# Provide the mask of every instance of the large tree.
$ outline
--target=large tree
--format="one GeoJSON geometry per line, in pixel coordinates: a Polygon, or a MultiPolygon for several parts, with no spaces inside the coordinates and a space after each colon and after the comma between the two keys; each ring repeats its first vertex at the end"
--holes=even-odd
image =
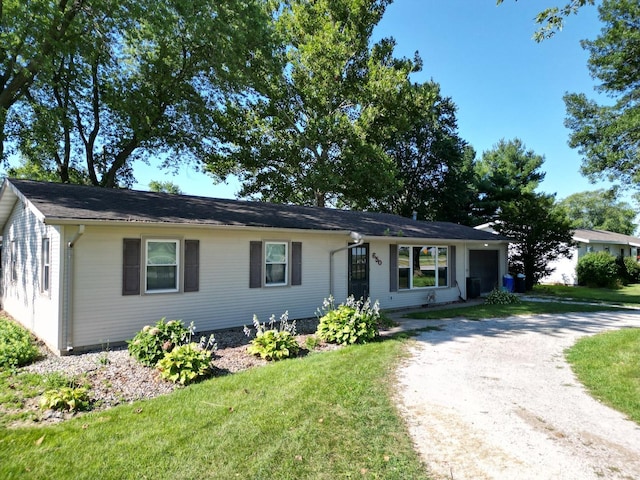
{"type": "Polygon", "coordinates": [[[592,77],[599,81],[598,90],[610,98],[602,104],[588,98],[585,94],[566,94],[565,99],[568,115],[565,124],[571,131],[569,145],[579,150],[583,157],[582,172],[594,181],[603,177],[637,188],[640,184],[640,3],[636,0],[604,0],[599,8],[599,15],[604,27],[599,37],[593,41],[583,41],[582,46],[590,52],[589,67],[592,77]]]}
{"type": "Polygon", "coordinates": [[[532,150],[528,150],[525,145],[520,139],[516,139],[507,141],[502,139],[492,149],[483,153],[482,157],[475,165],[477,180],[478,198],[474,205],[474,214],[477,223],[494,221],[499,219],[505,206],[516,200],[522,195],[532,193],[544,178],[545,174],[541,169],[545,157],[537,154],[532,150]]]}
{"type": "Polygon", "coordinates": [[[629,203],[617,200],[617,189],[605,190],[600,190],[580,192],[570,195],[559,202],[559,206],[564,208],[573,228],[593,229],[604,230],[632,236],[638,226],[634,221],[637,212],[629,203]]]}
{"type": "Polygon", "coordinates": [[[553,195],[544,194],[533,192],[525,192],[514,200],[503,205],[500,220],[496,225],[496,231],[516,241],[510,245],[509,256],[510,270],[525,274],[525,286],[528,291],[542,278],[553,271],[548,265],[559,257],[568,255],[573,242],[571,224],[563,209],[558,207],[553,195]]]}
{"type": "MultiPolygon", "coordinates": [[[[39,164],[43,171],[55,171],[61,181],[71,181],[78,176],[88,183],[108,187],[131,184],[133,179],[131,166],[135,160],[147,161],[150,156],[165,158],[162,167],[175,167],[178,161],[201,161],[216,156],[224,141],[218,134],[217,124],[225,99],[242,95],[248,99],[255,95],[251,89],[268,76],[271,39],[269,14],[263,0],[127,0],[103,3],[76,0],[74,3],[85,4],[83,22],[76,27],[83,38],[59,48],[53,48],[39,62],[44,66],[39,76],[23,89],[23,94],[7,113],[8,131],[18,150],[31,164],[39,164]]],[[[17,9],[13,15],[26,13],[17,9]]]]}
{"type": "Polygon", "coordinates": [[[391,136],[387,152],[394,159],[401,184],[397,192],[381,203],[379,207],[402,216],[410,217],[415,213],[420,220],[441,220],[467,224],[471,222],[469,214],[470,206],[475,198],[475,177],[473,165],[476,153],[459,136],[457,131],[456,106],[450,98],[442,97],[439,85],[434,82],[413,85],[402,100],[403,106],[400,115],[404,116],[404,123],[398,122],[398,131],[391,136]]]}
{"type": "Polygon", "coordinates": [[[324,206],[328,205],[364,209],[394,193],[398,186],[393,159],[385,151],[386,140],[395,132],[395,121],[400,104],[399,100],[409,87],[408,75],[419,68],[420,60],[397,59],[393,57],[394,42],[388,38],[372,43],[372,31],[380,20],[390,0],[291,0],[285,4],[277,19],[278,30],[285,45],[281,75],[271,79],[267,94],[261,98],[257,106],[227,105],[226,110],[230,118],[226,132],[233,141],[229,146],[228,159],[237,166],[242,182],[240,195],[278,202],[324,206]]]}

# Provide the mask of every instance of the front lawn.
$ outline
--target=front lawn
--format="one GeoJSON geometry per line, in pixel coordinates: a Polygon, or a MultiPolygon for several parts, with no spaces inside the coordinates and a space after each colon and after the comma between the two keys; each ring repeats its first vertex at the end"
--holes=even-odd
{"type": "Polygon", "coordinates": [[[428,309],[409,313],[405,315],[406,318],[419,319],[440,319],[462,317],[472,320],[479,320],[487,318],[502,318],[517,315],[527,315],[557,313],[584,312],[589,312],[611,310],[621,310],[621,308],[602,305],[573,304],[558,302],[542,302],[522,301],[521,303],[505,305],[490,305],[484,304],[473,306],[465,306],[453,308],[441,309],[428,309]]]}
{"type": "Polygon", "coordinates": [[[567,359],[570,363],[580,382],[584,384],[594,397],[629,416],[634,421],[640,424],[640,329],[635,328],[608,332],[581,339],[566,352],[567,359]]]}
{"type": "Polygon", "coordinates": [[[591,288],[579,286],[549,285],[539,285],[535,286],[532,293],[537,296],[559,297],[559,298],[593,302],[601,302],[632,305],[633,304],[640,304],[640,284],[635,284],[616,289],[596,288],[591,288]]]}
{"type": "Polygon", "coordinates": [[[401,340],[388,340],[280,362],[224,377],[214,378],[161,397],[118,407],[99,413],[89,413],[55,426],[12,429],[0,428],[0,479],[129,479],[160,478],[327,479],[342,478],[427,479],[426,475],[403,422],[396,411],[391,388],[392,373],[403,351],[401,340]]]}

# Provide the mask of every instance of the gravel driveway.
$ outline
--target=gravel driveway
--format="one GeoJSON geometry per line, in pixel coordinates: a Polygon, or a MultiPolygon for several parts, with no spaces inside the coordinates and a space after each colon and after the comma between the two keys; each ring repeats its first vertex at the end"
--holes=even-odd
{"type": "Polygon", "coordinates": [[[424,321],[424,325],[439,325],[443,330],[423,332],[419,335],[411,356],[398,370],[400,408],[407,419],[412,437],[433,477],[439,479],[560,479],[564,480],[615,479],[640,479],[640,426],[590,397],[576,380],[562,352],[579,338],[607,330],[640,326],[640,312],[604,312],[505,318],[480,321],[456,320],[424,321]]]}

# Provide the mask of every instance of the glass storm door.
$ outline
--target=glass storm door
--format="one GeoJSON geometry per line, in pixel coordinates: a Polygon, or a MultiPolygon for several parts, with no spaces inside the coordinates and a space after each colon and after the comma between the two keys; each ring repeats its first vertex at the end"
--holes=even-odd
{"type": "Polygon", "coordinates": [[[369,244],[363,244],[356,247],[350,248],[348,258],[349,266],[348,273],[349,277],[348,288],[348,294],[353,295],[356,300],[361,298],[366,299],[369,295],[369,244]]]}

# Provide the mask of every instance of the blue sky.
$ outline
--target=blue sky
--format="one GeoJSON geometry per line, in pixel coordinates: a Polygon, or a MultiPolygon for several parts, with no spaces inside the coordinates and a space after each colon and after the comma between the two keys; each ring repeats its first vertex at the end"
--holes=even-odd
{"type": "MultiPolygon", "coordinates": [[[[502,139],[520,138],[528,148],[545,157],[543,169],[547,174],[540,190],[557,194],[558,200],[576,192],[601,188],[603,184],[593,185],[579,173],[581,160],[578,152],[567,147],[568,131],[563,125],[565,109],[562,97],[565,92],[584,92],[589,96],[594,95],[595,82],[589,75],[587,67],[588,53],[581,48],[579,40],[596,38],[601,28],[595,7],[584,7],[579,14],[568,18],[564,30],[540,44],[531,39],[536,27],[533,17],[546,5],[564,5],[565,0],[551,0],[544,2],[533,0],[507,0],[497,7],[494,0],[396,0],[387,10],[375,33],[376,38],[391,36],[397,40],[396,56],[410,56],[417,50],[424,61],[423,71],[413,77],[415,81],[434,80],[440,84],[442,94],[451,97],[458,108],[457,115],[460,136],[472,145],[480,156],[502,139]]],[[[174,177],[151,166],[136,165],[134,171],[138,182],[134,188],[146,189],[150,180],[166,180],[177,183],[186,194],[233,198],[238,190],[238,184],[216,185],[205,175],[186,168],[174,177]]]]}

